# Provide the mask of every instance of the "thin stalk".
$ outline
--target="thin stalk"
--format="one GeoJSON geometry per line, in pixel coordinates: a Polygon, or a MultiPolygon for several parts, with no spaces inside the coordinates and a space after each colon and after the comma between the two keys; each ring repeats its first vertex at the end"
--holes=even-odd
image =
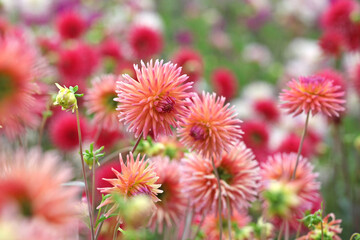
{"type": "Polygon", "coordinates": [[[228,222],[228,229],[229,235],[228,239],[231,240],[232,240],[232,233],[231,218],[232,215],[231,212],[229,197],[227,195],[226,199],[228,211],[227,217],[228,219],[227,218],[228,222]]]}
{"type": "Polygon", "coordinates": [[[290,236],[289,229],[289,224],[287,220],[285,223],[285,240],[289,240],[289,234],[290,236]]]}
{"type": "Polygon", "coordinates": [[[291,179],[294,180],[295,178],[297,167],[299,162],[300,156],[302,149],[304,141],[307,131],[308,123],[309,122],[310,110],[307,114],[305,122],[304,130],[303,131],[301,141],[299,146],[296,160],[296,164],[293,172],[292,177],[291,179]]]}
{"type": "Polygon", "coordinates": [[[279,232],[278,238],[276,239],[281,240],[283,231],[284,229],[285,223],[284,221],[281,225],[279,232]]]}
{"type": "Polygon", "coordinates": [[[143,135],[143,133],[141,133],[136,142],[131,152],[134,153],[134,151],[135,151],[137,147],[140,142],[143,135]]]}
{"type": "Polygon", "coordinates": [[[115,228],[113,235],[113,240],[116,240],[117,238],[118,233],[118,229],[120,225],[120,222],[118,221],[115,228]]]}
{"type": "MultiPolygon", "coordinates": [[[[47,120],[49,116],[47,115],[49,114],[44,114],[42,120],[39,130],[39,133],[38,146],[41,146],[42,139],[43,133],[45,126],[47,120]]],[[[46,110],[44,111],[48,112],[49,111],[52,104],[52,100],[50,97],[50,101],[49,99],[47,106],[46,104],[46,110]]]]}
{"type": "Polygon", "coordinates": [[[222,240],[222,230],[223,232],[222,225],[222,214],[221,197],[221,188],[219,175],[217,169],[215,165],[214,159],[212,156],[211,159],[213,170],[217,180],[219,193],[218,198],[218,204],[219,222],[219,240],[222,240]]]}
{"type": "Polygon", "coordinates": [[[301,229],[302,224],[299,224],[296,234],[295,240],[296,239],[299,237],[301,229]]]}
{"type": "Polygon", "coordinates": [[[78,108],[75,109],[76,114],[77,124],[78,134],[79,142],[80,154],[82,166],[82,171],[84,179],[85,186],[85,190],[87,201],[88,208],[90,220],[91,239],[94,240],[95,235],[94,232],[93,212],[91,208],[90,200],[89,189],[85,168],[85,163],[83,157],[82,143],[81,132],[79,116],[78,108]]]}
{"type": "Polygon", "coordinates": [[[320,224],[321,222],[321,240],[324,240],[324,235],[323,228],[323,224],[321,220],[320,224]]]}
{"type": "Polygon", "coordinates": [[[94,156],[92,166],[92,181],[91,186],[92,186],[91,190],[92,202],[92,211],[94,214],[95,216],[95,165],[96,167],[95,162],[95,154],[94,156]]]}
{"type": "Polygon", "coordinates": [[[183,240],[187,239],[187,236],[189,233],[190,228],[192,220],[193,214],[192,207],[190,207],[190,203],[189,201],[188,205],[186,217],[185,221],[184,230],[182,235],[181,240],[183,240]]]}
{"type": "MultiPolygon", "coordinates": [[[[95,234],[95,240],[97,240],[99,235],[101,231],[101,227],[102,229],[103,223],[106,221],[101,221],[98,226],[95,234]]],[[[104,210],[104,213],[106,213],[108,209],[108,206],[110,205],[107,205],[104,210]]],[[[100,207],[99,212],[100,214],[101,209],[100,207]]],[[[99,213],[97,219],[98,220],[99,218],[99,213]]]]}

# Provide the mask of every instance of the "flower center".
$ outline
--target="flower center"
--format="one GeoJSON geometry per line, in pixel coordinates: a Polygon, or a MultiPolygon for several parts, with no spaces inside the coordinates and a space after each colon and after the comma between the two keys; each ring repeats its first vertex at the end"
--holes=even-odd
{"type": "Polygon", "coordinates": [[[200,125],[194,125],[190,130],[190,136],[195,140],[204,140],[206,137],[207,133],[207,129],[204,127],[200,125]]]}
{"type": "Polygon", "coordinates": [[[11,77],[8,73],[4,72],[0,72],[0,100],[2,100],[6,98],[7,96],[12,94],[15,90],[15,86],[14,82],[13,82],[11,77]]]}
{"type": "Polygon", "coordinates": [[[27,217],[31,217],[33,214],[33,209],[31,203],[32,202],[28,199],[26,198],[22,198],[24,199],[19,199],[19,204],[20,210],[23,215],[23,216],[27,217]]]}
{"type": "Polygon", "coordinates": [[[172,111],[174,107],[175,103],[175,99],[174,97],[166,96],[166,97],[161,99],[161,100],[155,102],[154,104],[157,111],[157,112],[162,113],[168,113],[172,111]]]}
{"type": "Polygon", "coordinates": [[[117,97],[117,96],[115,92],[114,93],[110,92],[112,93],[107,93],[104,97],[104,103],[106,107],[109,111],[113,111],[116,110],[117,106],[118,103],[113,99],[117,97]]]}
{"type": "Polygon", "coordinates": [[[217,169],[219,176],[220,179],[225,181],[226,183],[230,184],[231,181],[233,177],[231,173],[226,169],[220,166],[220,167],[217,168],[217,169]]]}

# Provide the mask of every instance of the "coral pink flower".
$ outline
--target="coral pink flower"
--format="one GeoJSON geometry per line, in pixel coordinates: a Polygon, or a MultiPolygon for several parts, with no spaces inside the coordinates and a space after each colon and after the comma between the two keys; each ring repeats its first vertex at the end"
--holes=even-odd
{"type": "MultiPolygon", "coordinates": [[[[140,153],[135,160],[131,152],[130,151],[130,155],[127,155],[125,162],[120,154],[120,165],[121,173],[114,169],[111,170],[116,174],[116,178],[112,179],[103,179],[110,183],[112,187],[99,188],[100,192],[106,194],[119,194],[126,199],[133,196],[140,194],[145,194],[149,196],[155,202],[161,200],[155,195],[164,192],[158,188],[162,185],[156,183],[159,177],[156,175],[154,163],[152,162],[149,163],[144,156],[140,159],[140,153]]],[[[111,195],[110,197],[97,207],[99,208],[109,204],[113,205],[107,213],[108,216],[119,208],[111,195]]]]}
{"type": "Polygon", "coordinates": [[[103,75],[96,78],[92,81],[92,87],[88,89],[88,91],[85,97],[85,105],[87,106],[89,114],[94,114],[94,123],[99,127],[106,128],[109,130],[114,130],[119,129],[120,124],[117,117],[118,112],[116,110],[118,103],[114,100],[117,96],[116,91],[116,81],[120,79],[114,75],[103,75]]]}
{"type": "Polygon", "coordinates": [[[334,214],[330,213],[323,219],[323,223],[318,223],[315,227],[315,229],[310,231],[307,235],[306,235],[296,239],[299,240],[314,240],[323,238],[325,239],[341,240],[342,239],[338,236],[342,231],[342,229],[340,225],[342,221],[341,219],[336,219],[334,214]],[[323,237],[322,236],[323,233],[323,237]]]}
{"type": "Polygon", "coordinates": [[[279,154],[269,157],[268,161],[264,162],[261,166],[260,174],[262,178],[261,184],[262,196],[264,199],[264,206],[266,215],[275,222],[288,221],[291,227],[296,230],[299,224],[298,219],[301,219],[306,210],[311,210],[314,203],[314,199],[319,199],[319,192],[320,184],[316,179],[318,175],[317,173],[313,173],[313,166],[304,158],[300,156],[299,162],[294,180],[291,179],[295,167],[297,155],[294,153],[287,154],[279,154]],[[277,201],[271,202],[271,200],[276,198],[266,198],[266,194],[271,194],[275,197],[281,197],[282,201],[277,201]]]}
{"type": "MultiPolygon", "coordinates": [[[[244,143],[240,142],[233,147],[230,153],[224,153],[221,158],[215,158],[215,165],[218,171],[222,190],[221,203],[225,215],[227,211],[227,197],[229,200],[231,210],[235,209],[240,211],[249,207],[251,202],[255,200],[258,188],[259,172],[258,163],[255,161],[254,156],[250,149],[247,149],[244,143]]],[[[189,196],[196,210],[200,212],[207,211],[216,211],[218,208],[218,183],[214,173],[211,161],[196,154],[189,154],[183,161],[184,190],[189,196]]]]}
{"type": "Polygon", "coordinates": [[[35,83],[35,80],[42,75],[43,68],[39,64],[39,59],[34,47],[29,44],[24,40],[24,36],[19,36],[10,34],[0,38],[0,125],[6,136],[12,139],[24,132],[26,127],[36,127],[40,121],[39,117],[34,110],[44,103],[37,103],[34,95],[39,89],[35,83]]]}
{"type": "Polygon", "coordinates": [[[56,22],[57,26],[57,29],[60,35],[63,39],[75,39],[81,37],[81,35],[85,32],[86,28],[86,23],[84,19],[77,13],[72,11],[70,12],[64,12],[60,14],[57,18],[56,22]]]}
{"type": "Polygon", "coordinates": [[[197,82],[202,75],[204,66],[203,62],[202,57],[198,52],[192,49],[188,48],[184,48],[177,51],[172,58],[172,61],[182,67],[182,69],[183,73],[184,73],[189,76],[189,77],[188,81],[197,82]]]}
{"type": "Polygon", "coordinates": [[[144,140],[149,135],[149,131],[152,130],[155,140],[160,134],[172,135],[171,127],[178,127],[180,122],[187,116],[189,111],[188,107],[191,103],[188,98],[192,96],[187,90],[191,89],[193,83],[184,83],[187,79],[186,75],[180,75],[181,69],[170,62],[163,64],[163,61],[156,60],[155,65],[152,60],[146,65],[142,62],[141,71],[136,64],[135,69],[137,76],[136,81],[127,74],[123,75],[124,81],[117,81],[117,90],[118,98],[114,100],[119,102],[118,108],[120,121],[123,121],[128,127],[128,131],[134,132],[136,137],[143,133],[144,140]]]}
{"type": "MultiPolygon", "coordinates": [[[[204,223],[202,227],[202,231],[203,230],[207,240],[216,240],[220,239],[219,220],[219,218],[213,215],[209,215],[205,217],[204,223]]],[[[236,232],[246,226],[251,220],[251,219],[247,214],[242,212],[234,211],[233,216],[232,214],[231,221],[232,231],[231,233],[232,239],[237,239],[236,236],[236,232]]],[[[229,239],[229,232],[227,229],[228,224],[227,221],[227,215],[223,215],[222,217],[223,225],[223,234],[222,239],[229,239]]]]}
{"type": "Polygon", "coordinates": [[[164,226],[171,227],[174,225],[177,226],[184,215],[186,208],[186,204],[187,202],[182,190],[183,189],[181,181],[182,174],[180,170],[179,162],[175,161],[171,161],[166,157],[155,157],[150,160],[155,163],[155,170],[156,174],[159,178],[156,182],[157,184],[161,184],[160,190],[164,191],[156,196],[162,201],[156,202],[156,209],[150,221],[150,225],[152,229],[156,229],[160,232],[164,231],[163,230],[164,226]]]}
{"type": "Polygon", "coordinates": [[[254,111],[261,117],[265,120],[271,122],[276,122],[279,120],[280,114],[278,107],[274,100],[270,99],[258,99],[260,100],[256,100],[253,105],[254,111]]]}
{"type": "Polygon", "coordinates": [[[190,115],[184,119],[184,122],[178,130],[178,134],[181,142],[192,150],[196,151],[205,157],[216,156],[221,156],[223,150],[227,152],[240,140],[242,132],[240,125],[241,121],[237,119],[233,107],[229,108],[229,104],[225,104],[225,97],[217,97],[215,93],[211,94],[203,92],[201,96],[196,95],[192,100],[194,104],[190,108],[190,115]]]}
{"type": "Polygon", "coordinates": [[[212,82],[214,90],[219,96],[223,96],[229,101],[237,94],[238,90],[238,82],[236,77],[234,73],[228,69],[224,68],[217,68],[212,74],[212,82]]]}
{"type": "MultiPolygon", "coordinates": [[[[64,151],[69,151],[73,150],[78,146],[79,142],[78,135],[77,122],[75,114],[67,113],[61,113],[53,117],[49,126],[49,131],[51,142],[58,148],[64,151]]],[[[82,137],[84,139],[86,139],[88,133],[87,130],[87,123],[84,118],[80,117],[80,122],[82,137]]]]}
{"type": "Polygon", "coordinates": [[[27,152],[20,150],[14,153],[4,152],[0,152],[0,222],[4,221],[16,223],[16,229],[21,229],[21,231],[15,232],[19,239],[65,239],[70,236],[73,225],[77,220],[76,199],[77,193],[77,189],[61,185],[72,179],[71,170],[67,167],[60,163],[58,156],[51,153],[42,153],[37,149],[33,149],[27,152]]]}
{"type": "Polygon", "coordinates": [[[129,36],[129,43],[132,50],[136,58],[146,60],[159,53],[160,53],[163,47],[163,39],[161,33],[154,29],[146,26],[134,26],[130,29],[129,36]]]}
{"type": "Polygon", "coordinates": [[[342,105],[346,102],[343,98],[345,92],[341,91],[341,87],[337,85],[334,85],[332,80],[318,76],[312,76],[310,77],[301,77],[297,80],[293,78],[288,84],[289,90],[285,89],[280,94],[280,99],[283,103],[282,104],[282,108],[287,109],[288,114],[294,114],[295,117],[303,112],[307,114],[311,111],[312,115],[315,115],[320,112],[325,114],[329,116],[339,116],[339,112],[346,110],[342,105]]]}

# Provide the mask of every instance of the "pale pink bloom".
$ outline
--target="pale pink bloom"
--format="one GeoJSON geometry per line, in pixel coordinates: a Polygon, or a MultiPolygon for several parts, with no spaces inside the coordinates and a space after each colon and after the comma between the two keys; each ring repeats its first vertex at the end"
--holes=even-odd
{"type": "Polygon", "coordinates": [[[265,213],[267,217],[275,222],[289,221],[291,227],[296,230],[299,223],[298,219],[302,219],[306,210],[311,210],[314,203],[314,199],[319,199],[319,194],[320,184],[317,180],[318,174],[313,172],[313,166],[306,158],[300,157],[294,180],[292,176],[295,167],[297,155],[293,153],[288,154],[284,153],[282,154],[278,154],[269,157],[267,161],[262,164],[260,173],[261,177],[261,189],[263,199],[264,197],[264,192],[271,190],[282,191],[284,194],[284,206],[276,209],[280,209],[283,211],[274,211],[269,208],[271,203],[265,200],[263,205],[265,209],[265,213]]]}
{"type": "Polygon", "coordinates": [[[240,125],[241,121],[237,118],[233,107],[229,107],[230,104],[225,104],[225,97],[217,97],[215,93],[212,94],[203,92],[201,96],[197,95],[192,99],[194,104],[190,107],[190,115],[184,119],[184,122],[178,130],[178,136],[180,137],[180,141],[191,150],[195,151],[206,157],[214,156],[219,157],[223,151],[228,152],[234,145],[238,143],[242,133],[240,125]]]}
{"type": "Polygon", "coordinates": [[[77,203],[76,199],[78,190],[71,187],[66,187],[62,185],[72,179],[72,174],[71,169],[61,164],[57,155],[50,153],[43,154],[37,149],[33,149],[27,152],[20,150],[14,153],[4,152],[0,152],[0,221],[16,222],[17,229],[21,229],[19,233],[19,239],[60,239],[69,235],[73,228],[73,224],[77,222],[77,203]]]}
{"type": "Polygon", "coordinates": [[[94,114],[94,122],[98,127],[114,130],[119,129],[120,124],[117,117],[118,113],[116,110],[118,103],[114,100],[117,96],[116,91],[116,81],[120,79],[114,75],[103,75],[92,80],[92,87],[88,89],[88,93],[85,96],[85,103],[88,108],[88,112],[91,114],[94,114]]]}
{"type": "Polygon", "coordinates": [[[119,102],[118,108],[120,121],[123,121],[128,127],[128,131],[134,132],[136,138],[142,133],[145,140],[151,130],[155,139],[161,134],[172,135],[171,127],[179,127],[179,123],[189,114],[188,106],[192,103],[188,100],[192,95],[189,91],[192,87],[192,82],[185,83],[188,77],[185,75],[180,75],[182,70],[170,62],[164,64],[163,61],[156,60],[154,65],[152,59],[148,64],[141,62],[141,69],[136,65],[134,66],[138,80],[135,80],[125,73],[122,81],[117,82],[117,91],[118,96],[115,100],[119,102]]]}
{"type": "Polygon", "coordinates": [[[309,77],[299,77],[299,79],[292,79],[288,84],[289,89],[283,89],[282,93],[280,93],[280,101],[283,102],[281,106],[282,108],[286,109],[289,114],[294,114],[295,117],[303,112],[307,114],[311,111],[312,115],[315,115],[320,112],[329,116],[334,116],[338,117],[340,112],[346,110],[343,106],[345,102],[344,97],[345,93],[341,90],[341,86],[333,84],[333,81],[320,76],[311,76],[309,77]]]}
{"type": "Polygon", "coordinates": [[[168,157],[155,157],[150,160],[155,163],[155,170],[156,174],[159,178],[156,183],[161,185],[160,189],[164,191],[156,196],[162,201],[156,202],[156,209],[150,221],[150,225],[152,229],[156,229],[160,232],[164,231],[163,230],[164,226],[168,227],[177,226],[185,213],[187,201],[182,191],[183,187],[181,182],[182,174],[179,162],[175,161],[170,161],[168,157]]]}
{"type": "MultiPolygon", "coordinates": [[[[256,198],[258,190],[258,182],[260,178],[258,165],[251,150],[247,148],[243,142],[240,142],[233,147],[230,153],[224,153],[221,158],[215,158],[215,165],[219,174],[222,192],[221,199],[222,208],[225,214],[227,211],[227,197],[229,200],[231,211],[235,210],[241,211],[249,207],[256,198]]],[[[192,203],[197,211],[216,211],[218,208],[218,200],[219,198],[218,183],[212,167],[211,161],[196,154],[189,154],[183,160],[183,172],[184,192],[188,194],[192,203]]]]}

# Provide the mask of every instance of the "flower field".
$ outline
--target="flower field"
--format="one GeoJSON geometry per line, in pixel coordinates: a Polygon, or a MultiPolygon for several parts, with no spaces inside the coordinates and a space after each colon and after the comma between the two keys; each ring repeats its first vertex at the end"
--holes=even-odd
{"type": "Polygon", "coordinates": [[[0,240],[267,240],[274,239],[323,240],[360,239],[360,2],[356,0],[248,0],[241,1],[221,0],[168,1],[161,0],[0,0],[0,240]]]}

